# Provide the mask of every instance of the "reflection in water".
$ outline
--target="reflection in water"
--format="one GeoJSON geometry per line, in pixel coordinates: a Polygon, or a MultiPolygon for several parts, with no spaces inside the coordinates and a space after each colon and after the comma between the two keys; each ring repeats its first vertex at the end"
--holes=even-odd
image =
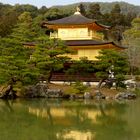
{"type": "Polygon", "coordinates": [[[63,138],[58,134],[57,133],[57,138],[60,139],[66,139],[69,140],[67,139],[78,140],[93,140],[94,138],[94,134],[93,134],[90,132],[85,132],[75,131],[71,131],[67,133],[63,136],[63,138]]]}
{"type": "Polygon", "coordinates": [[[0,100],[0,117],[1,115],[0,122],[0,136],[2,136],[1,140],[7,140],[9,136],[11,140],[23,140],[27,139],[32,140],[40,140],[38,139],[45,140],[80,140],[134,140],[136,136],[137,140],[139,137],[137,130],[140,130],[140,125],[133,133],[133,123],[130,122],[131,121],[133,122],[133,118],[129,119],[129,115],[130,109],[132,114],[136,113],[134,112],[130,108],[134,106],[135,102],[137,106],[139,105],[138,101],[129,102],[122,103],[118,103],[114,101],[109,102],[101,101],[87,100],[89,101],[82,100],[76,101],[54,100],[39,99],[33,100],[18,100],[13,102],[9,101],[0,100]]]}

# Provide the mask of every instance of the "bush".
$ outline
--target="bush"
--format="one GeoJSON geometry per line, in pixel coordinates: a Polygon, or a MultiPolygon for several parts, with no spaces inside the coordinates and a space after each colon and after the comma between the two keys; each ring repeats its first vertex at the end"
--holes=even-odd
{"type": "Polygon", "coordinates": [[[84,86],[82,82],[75,82],[77,83],[73,84],[73,88],[75,89],[76,94],[84,94],[84,92],[88,90],[88,88],[85,84],[84,86]]]}

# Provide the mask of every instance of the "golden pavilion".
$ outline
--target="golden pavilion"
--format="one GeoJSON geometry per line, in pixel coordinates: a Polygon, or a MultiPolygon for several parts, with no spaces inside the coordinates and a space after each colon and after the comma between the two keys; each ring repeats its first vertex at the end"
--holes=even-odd
{"type": "Polygon", "coordinates": [[[46,28],[53,29],[53,32],[50,32],[50,38],[57,38],[65,41],[67,46],[71,48],[75,53],[68,56],[72,58],[72,60],[79,60],[79,58],[84,57],[88,58],[88,60],[96,60],[96,56],[98,56],[100,50],[103,49],[116,49],[118,50],[125,49],[121,46],[116,45],[114,42],[108,42],[104,40],[104,35],[103,31],[108,30],[110,30],[110,28],[111,27],[100,24],[96,21],[88,18],[82,15],[80,12],[79,8],[77,8],[77,10],[73,15],[60,19],[51,21],[47,21],[42,23],[42,27],[46,28]]]}

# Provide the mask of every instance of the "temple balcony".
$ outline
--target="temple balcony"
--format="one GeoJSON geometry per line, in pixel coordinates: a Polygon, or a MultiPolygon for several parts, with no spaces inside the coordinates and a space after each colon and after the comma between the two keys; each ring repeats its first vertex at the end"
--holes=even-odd
{"type": "Polygon", "coordinates": [[[91,39],[99,40],[103,40],[104,39],[104,35],[100,33],[93,33],[91,32],[87,34],[89,35],[76,35],[70,36],[70,34],[64,35],[59,34],[56,32],[54,33],[50,32],[50,38],[59,38],[63,40],[93,40],[91,39]]]}
{"type": "Polygon", "coordinates": [[[61,29],[59,32],[59,30],[56,32],[50,32],[50,38],[59,38],[63,40],[103,40],[104,38],[104,37],[103,33],[94,31],[92,30],[89,31],[85,29],[84,31],[84,28],[82,32],[81,29],[79,32],[79,29],[75,30],[72,30],[68,29],[70,30],[65,30],[61,31],[61,29]]]}

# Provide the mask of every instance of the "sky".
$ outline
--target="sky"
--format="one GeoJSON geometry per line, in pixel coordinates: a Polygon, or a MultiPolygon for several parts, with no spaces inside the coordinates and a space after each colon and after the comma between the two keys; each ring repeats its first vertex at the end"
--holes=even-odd
{"type": "Polygon", "coordinates": [[[75,3],[80,2],[110,2],[119,1],[123,1],[127,2],[131,4],[138,5],[140,5],[140,0],[0,0],[1,3],[9,4],[13,4],[12,5],[19,3],[17,4],[30,4],[34,5],[38,7],[44,6],[49,7],[56,5],[63,5],[75,3]]]}

